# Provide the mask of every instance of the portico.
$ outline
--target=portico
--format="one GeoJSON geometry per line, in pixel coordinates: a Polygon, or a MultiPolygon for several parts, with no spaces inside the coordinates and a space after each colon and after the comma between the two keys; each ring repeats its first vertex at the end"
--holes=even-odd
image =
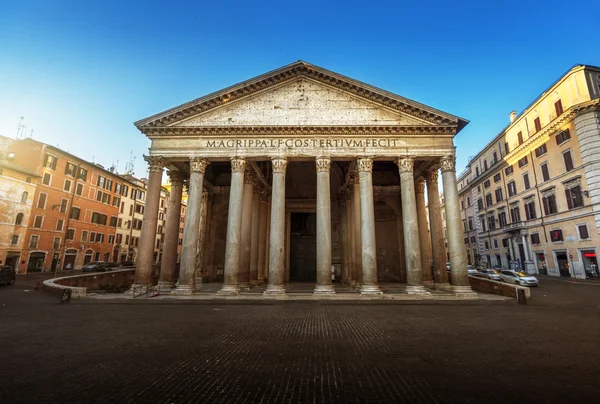
{"type": "MultiPolygon", "coordinates": [[[[165,167],[173,180],[188,180],[188,206],[183,238],[182,262],[173,294],[190,295],[205,282],[221,282],[220,295],[239,295],[265,282],[264,298],[285,296],[289,278],[312,279],[314,295],[334,296],[339,281],[358,289],[362,295],[381,295],[379,281],[406,283],[406,293],[427,296],[434,287],[467,297],[472,295],[468,280],[456,185],[454,136],[467,124],[465,120],[301,61],[287,66],[140,121],[135,124],[152,142],[147,159],[151,168],[147,201],[160,192],[160,173],[165,167]],[[437,177],[441,168],[450,258],[452,265],[452,286],[448,283],[437,177]],[[436,200],[426,214],[425,195],[436,200]]],[[[174,284],[176,252],[170,245],[164,250],[160,286],[167,289],[174,284]]],[[[149,285],[151,260],[139,256],[135,284],[149,285]]],[[[157,227],[145,218],[139,249],[154,240],[157,227]]],[[[173,228],[168,221],[179,221],[178,214],[168,210],[166,232],[173,228]]],[[[149,220],[154,206],[150,202],[146,209],[149,220]]],[[[172,244],[172,234],[165,239],[172,244]]]]}

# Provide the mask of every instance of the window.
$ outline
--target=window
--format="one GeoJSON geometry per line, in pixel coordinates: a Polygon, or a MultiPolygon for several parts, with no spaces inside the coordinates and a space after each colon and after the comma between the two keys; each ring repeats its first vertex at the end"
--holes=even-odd
{"type": "Polygon", "coordinates": [[[104,188],[110,191],[112,188],[113,181],[109,179],[106,179],[105,185],[104,188]]]}
{"type": "Polygon", "coordinates": [[[87,177],[87,171],[85,168],[79,167],[78,172],[77,178],[85,182],[87,177]]]}
{"type": "Polygon", "coordinates": [[[46,153],[44,163],[44,167],[49,168],[52,170],[55,170],[56,168],[57,159],[56,157],[46,153]]]}
{"type": "Polygon", "coordinates": [[[524,157],[519,160],[518,159],[518,164],[519,168],[520,168],[527,165],[528,164],[528,160],[527,156],[524,156],[524,157]]]}
{"type": "Polygon", "coordinates": [[[557,213],[556,197],[554,194],[550,194],[543,197],[542,200],[544,211],[545,214],[548,215],[557,213]]]}
{"type": "Polygon", "coordinates": [[[129,237],[129,235],[126,235],[125,240],[125,244],[128,245],[129,245],[129,240],[130,242],[129,237]]]}
{"type": "Polygon", "coordinates": [[[560,116],[563,112],[563,108],[561,100],[560,99],[554,103],[554,105],[557,117],[560,116]]]}
{"type": "Polygon", "coordinates": [[[501,180],[501,175],[500,173],[496,173],[498,174],[494,175],[494,182],[497,183],[501,180]]]}
{"type": "Polygon", "coordinates": [[[485,241],[484,243],[486,251],[488,248],[489,250],[489,245],[488,241],[485,241]]]}
{"type": "Polygon", "coordinates": [[[67,175],[73,177],[75,176],[76,168],[75,164],[74,164],[67,162],[66,166],[65,167],[65,175],[67,175]]]}
{"type": "Polygon", "coordinates": [[[541,125],[540,118],[538,117],[534,119],[534,123],[535,131],[536,133],[540,131],[541,129],[541,125]]]}
{"type": "Polygon", "coordinates": [[[555,137],[557,145],[560,145],[570,139],[570,133],[569,129],[565,129],[565,130],[556,135],[555,137]]]}
{"type": "Polygon", "coordinates": [[[115,236],[113,235],[109,235],[108,238],[108,243],[110,244],[114,244],[115,236]]]}
{"type": "Polygon", "coordinates": [[[95,241],[98,243],[103,243],[104,241],[104,234],[102,233],[98,233],[97,232],[95,241]]]}
{"type": "MultiPolygon", "coordinates": [[[[464,200],[459,201],[461,202],[461,210],[464,210],[464,200]]],[[[163,213],[160,213],[159,216],[159,217],[162,221],[162,217],[160,217],[160,215],[163,213]]]]}
{"type": "Polygon", "coordinates": [[[552,242],[562,242],[563,240],[563,236],[562,231],[561,229],[557,229],[555,230],[551,230],[550,233],[550,238],[552,242]]]}
{"type": "Polygon", "coordinates": [[[523,144],[523,137],[522,132],[518,132],[517,136],[518,140],[518,144],[520,145],[523,144]]]}
{"type": "Polygon", "coordinates": [[[479,215],[480,225],[481,223],[482,232],[486,232],[487,231],[486,226],[486,222],[485,217],[486,216],[482,215],[480,217],[479,215]]]}
{"type": "Polygon", "coordinates": [[[69,192],[71,188],[72,183],[73,182],[69,180],[65,180],[64,187],[64,191],[69,192]]]}
{"type": "Polygon", "coordinates": [[[36,215],[34,219],[33,229],[34,228],[38,228],[38,229],[42,227],[43,217],[44,216],[38,216],[36,215]]]}
{"type": "Polygon", "coordinates": [[[89,235],[89,239],[90,243],[94,243],[95,242],[96,234],[95,232],[90,232],[89,235]]]}
{"type": "Polygon", "coordinates": [[[68,229],[66,233],[66,240],[74,240],[75,238],[75,229],[68,229]]]}
{"type": "Polygon", "coordinates": [[[497,188],[495,192],[496,201],[497,203],[503,201],[503,197],[502,190],[501,188],[497,188]]]}
{"type": "Polygon", "coordinates": [[[540,240],[539,233],[532,233],[530,236],[532,245],[538,245],[540,244],[540,240]]]}
{"type": "Polygon", "coordinates": [[[24,214],[23,213],[19,213],[16,215],[15,224],[16,225],[22,225],[23,220],[24,216],[24,214]]]}
{"type": "Polygon", "coordinates": [[[505,175],[511,175],[514,171],[514,170],[513,166],[508,166],[510,167],[505,168],[505,175]]]}
{"type": "Polygon", "coordinates": [[[31,183],[31,177],[27,176],[25,181],[28,183],[31,183]]]}
{"type": "Polygon", "coordinates": [[[56,250],[60,249],[60,245],[61,239],[60,237],[54,237],[53,240],[53,249],[56,250]]]}
{"type": "Polygon", "coordinates": [[[143,214],[144,212],[144,206],[142,205],[136,204],[135,207],[135,212],[138,213],[143,214]]]}
{"type": "Polygon", "coordinates": [[[123,214],[124,210],[124,206],[125,206],[124,202],[121,202],[120,213],[123,214]]]}
{"type": "Polygon", "coordinates": [[[493,165],[494,164],[498,161],[497,154],[497,152],[493,152],[493,159],[491,164],[493,165]]]}
{"type": "Polygon", "coordinates": [[[128,187],[127,185],[123,185],[121,195],[123,196],[127,196],[128,192],[128,187]]]}
{"type": "Polygon", "coordinates": [[[581,224],[577,226],[579,234],[579,238],[582,240],[589,239],[589,234],[588,229],[586,224],[581,224]]]}
{"type": "Polygon", "coordinates": [[[39,196],[37,206],[37,208],[45,209],[46,203],[47,195],[43,193],[40,193],[39,196]]]}
{"type": "Polygon", "coordinates": [[[63,219],[58,219],[56,225],[56,230],[59,231],[63,231],[64,222],[63,219]]]}
{"type": "Polygon", "coordinates": [[[472,205],[471,204],[470,197],[467,197],[467,205],[468,207],[472,205]]]}
{"type": "Polygon", "coordinates": [[[533,199],[529,199],[531,200],[526,201],[524,206],[525,206],[526,221],[527,220],[531,220],[536,219],[536,214],[535,203],[533,199]]]}
{"type": "Polygon", "coordinates": [[[524,189],[527,190],[530,188],[530,183],[528,173],[526,173],[523,175],[524,189]]]}
{"type": "Polygon", "coordinates": [[[502,246],[506,248],[509,246],[509,240],[508,238],[504,238],[503,240],[502,238],[502,246]]]}
{"type": "Polygon", "coordinates": [[[106,225],[107,219],[107,215],[97,212],[93,212],[91,222],[92,223],[104,225],[106,225]]]}
{"type": "Polygon", "coordinates": [[[115,183],[115,189],[114,191],[115,193],[120,195],[121,193],[122,188],[122,184],[118,183],[115,183]]]}
{"type": "Polygon", "coordinates": [[[469,217],[468,220],[468,227],[469,231],[472,231],[473,229],[473,222],[472,217],[469,217]]]}
{"type": "Polygon", "coordinates": [[[495,230],[496,227],[495,222],[495,217],[494,215],[490,215],[489,217],[488,215],[488,227],[490,231],[493,230],[495,230]]]}
{"type": "Polygon", "coordinates": [[[102,176],[98,176],[96,184],[99,187],[104,188],[106,180],[106,178],[102,176]]]}
{"type": "Polygon", "coordinates": [[[498,240],[496,239],[494,239],[493,242],[494,249],[498,249],[499,247],[498,240]]]}
{"type": "Polygon", "coordinates": [[[506,217],[506,213],[503,209],[498,215],[498,219],[499,225],[501,228],[505,226],[506,226],[507,222],[506,217]]]}
{"type": "Polygon", "coordinates": [[[505,154],[509,154],[510,152],[510,150],[508,142],[505,142],[504,146],[505,150],[505,154]]]}
{"type": "Polygon", "coordinates": [[[493,204],[492,197],[491,193],[488,193],[486,196],[486,207],[490,207],[493,204]]]}
{"type": "Polygon", "coordinates": [[[96,196],[96,200],[101,202],[102,200],[103,192],[98,190],[96,196]]]}
{"type": "Polygon", "coordinates": [[[483,170],[486,171],[488,169],[488,165],[487,160],[484,160],[483,164],[484,168],[483,170]]]}
{"type": "Polygon", "coordinates": [[[510,211],[511,219],[512,223],[517,223],[521,221],[520,213],[520,209],[518,205],[515,205],[511,207],[510,211]]]}
{"type": "Polygon", "coordinates": [[[80,216],[80,208],[78,207],[72,206],[70,210],[69,217],[70,219],[79,220],[80,216]]]}
{"type": "Polygon", "coordinates": [[[578,184],[577,186],[572,187],[565,190],[566,197],[569,210],[581,207],[584,205],[583,200],[582,191],[581,193],[581,188],[578,184]]]}
{"type": "Polygon", "coordinates": [[[47,173],[44,173],[43,176],[42,180],[42,184],[49,186],[51,182],[51,174],[47,173]]]}
{"type": "Polygon", "coordinates": [[[32,235],[30,238],[29,248],[32,249],[37,249],[38,247],[39,236],[37,235],[32,235]]]}
{"type": "Polygon", "coordinates": [[[541,165],[541,167],[542,177],[543,181],[548,181],[550,178],[549,174],[548,163],[545,163],[541,165]]]}
{"type": "Polygon", "coordinates": [[[120,204],[120,197],[115,196],[114,195],[113,200],[112,206],[114,206],[118,207],[120,204]]]}
{"type": "MultiPolygon", "coordinates": [[[[469,244],[469,238],[467,237],[465,238],[464,239],[464,244],[467,245],[469,244]]],[[[158,246],[157,247],[158,249],[158,246]]]]}
{"type": "Polygon", "coordinates": [[[508,183],[508,192],[510,197],[515,196],[517,192],[516,188],[516,184],[515,181],[512,181],[508,183]]]}
{"type": "Polygon", "coordinates": [[[87,230],[83,230],[81,236],[81,241],[83,242],[87,242],[88,238],[88,232],[87,230]]]}
{"type": "Polygon", "coordinates": [[[484,183],[484,188],[489,188],[490,186],[490,180],[486,180],[484,183]]]}
{"type": "Polygon", "coordinates": [[[61,202],[59,210],[60,210],[60,213],[65,213],[66,211],[68,202],[67,199],[63,199],[65,198],[61,199],[61,202]]]}
{"type": "Polygon", "coordinates": [[[573,170],[574,166],[570,150],[563,153],[563,158],[565,166],[566,172],[573,170]]]}
{"type": "Polygon", "coordinates": [[[472,244],[476,242],[476,238],[475,236],[471,236],[470,240],[472,244]]]}
{"type": "Polygon", "coordinates": [[[23,192],[22,195],[21,199],[21,203],[26,203],[28,198],[28,194],[27,192],[23,192]]]}
{"type": "Polygon", "coordinates": [[[19,240],[19,236],[17,235],[12,235],[11,240],[11,245],[18,245],[19,240]]]}
{"type": "Polygon", "coordinates": [[[119,244],[123,243],[122,242],[122,236],[124,235],[120,234],[117,234],[116,237],[116,242],[119,244]]]}
{"type": "Polygon", "coordinates": [[[79,183],[78,183],[76,187],[76,189],[75,193],[77,196],[81,196],[83,192],[83,184],[79,183]]]}
{"type": "Polygon", "coordinates": [[[538,158],[543,155],[547,153],[547,149],[546,144],[544,144],[535,149],[535,154],[538,158]]]}
{"type": "Polygon", "coordinates": [[[117,217],[111,216],[110,220],[110,224],[108,224],[112,227],[116,227],[117,223],[117,217]]]}

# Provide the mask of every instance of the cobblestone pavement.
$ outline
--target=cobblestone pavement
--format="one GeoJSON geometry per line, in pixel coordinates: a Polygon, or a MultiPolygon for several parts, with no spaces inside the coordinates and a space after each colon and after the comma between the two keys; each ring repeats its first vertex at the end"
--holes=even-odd
{"type": "Polygon", "coordinates": [[[32,290],[32,281],[19,276],[16,286],[0,287],[0,403],[280,403],[284,402],[375,403],[409,402],[422,403],[465,403],[594,402],[600,392],[600,301],[599,288],[562,282],[543,281],[528,306],[465,303],[457,302],[421,305],[386,302],[216,302],[188,301],[179,302],[85,300],[59,306],[57,299],[32,290]]]}

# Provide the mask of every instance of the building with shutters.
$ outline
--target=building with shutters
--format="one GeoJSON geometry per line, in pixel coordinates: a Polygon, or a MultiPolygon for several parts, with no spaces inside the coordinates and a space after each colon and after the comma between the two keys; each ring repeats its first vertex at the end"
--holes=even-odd
{"type": "Polygon", "coordinates": [[[600,100],[600,68],[586,65],[576,65],[549,87],[519,114],[511,111],[509,124],[475,156],[471,157],[467,168],[457,179],[463,225],[463,238],[468,254],[474,263],[481,265],[518,268],[534,273],[583,278],[597,262],[600,222],[600,100]]]}

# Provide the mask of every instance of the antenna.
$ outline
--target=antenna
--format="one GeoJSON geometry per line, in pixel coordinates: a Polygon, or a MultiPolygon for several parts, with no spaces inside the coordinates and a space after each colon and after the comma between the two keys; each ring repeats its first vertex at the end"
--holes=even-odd
{"type": "Polygon", "coordinates": [[[29,136],[30,140],[32,138],[33,130],[32,128],[29,136]]]}
{"type": "Polygon", "coordinates": [[[17,130],[16,139],[19,139],[20,135],[20,132],[22,128],[22,123],[24,118],[22,115],[20,118],[19,124],[17,130]]]}

